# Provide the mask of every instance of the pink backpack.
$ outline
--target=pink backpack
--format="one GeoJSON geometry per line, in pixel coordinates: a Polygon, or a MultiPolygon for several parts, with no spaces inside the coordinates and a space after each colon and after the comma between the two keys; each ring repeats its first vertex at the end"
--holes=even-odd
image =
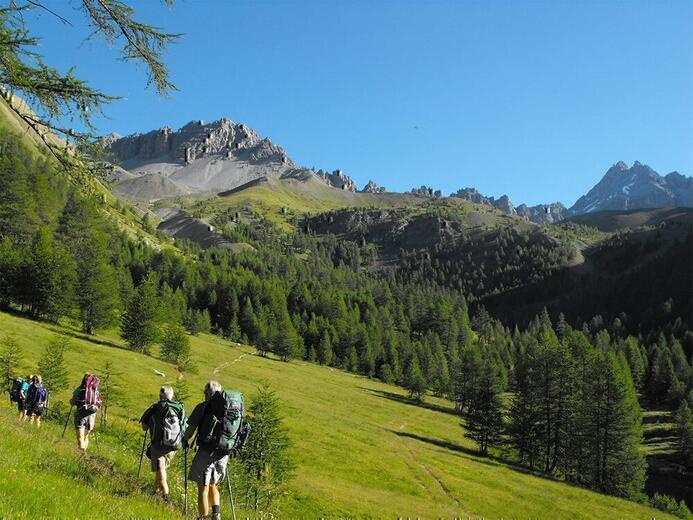
{"type": "Polygon", "coordinates": [[[85,389],[83,409],[89,412],[96,412],[100,409],[102,402],[98,388],[100,382],[98,377],[93,374],[86,375],[85,384],[85,389]]]}

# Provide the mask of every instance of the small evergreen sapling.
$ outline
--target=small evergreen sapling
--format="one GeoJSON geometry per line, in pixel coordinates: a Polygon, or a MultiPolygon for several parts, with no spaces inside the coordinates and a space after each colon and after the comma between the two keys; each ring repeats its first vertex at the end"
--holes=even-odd
{"type": "Polygon", "coordinates": [[[56,336],[46,347],[38,363],[38,372],[42,377],[44,386],[51,392],[56,392],[68,388],[68,382],[67,371],[64,359],[64,355],[70,346],[70,339],[64,336],[56,336]]]}
{"type": "Polygon", "coordinates": [[[2,340],[2,350],[0,350],[0,372],[3,385],[8,385],[8,391],[11,389],[13,379],[17,376],[18,363],[21,355],[21,350],[17,343],[16,339],[12,336],[5,336],[2,340]]]}

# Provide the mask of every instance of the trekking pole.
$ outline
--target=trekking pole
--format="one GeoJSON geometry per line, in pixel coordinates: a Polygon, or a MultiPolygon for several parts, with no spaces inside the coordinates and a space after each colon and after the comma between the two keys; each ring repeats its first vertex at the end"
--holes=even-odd
{"type": "Polygon", "coordinates": [[[235,504],[234,501],[232,489],[230,481],[230,477],[228,473],[228,471],[226,477],[229,492],[230,496],[230,499],[232,508],[233,520],[236,520],[235,504]]]}
{"type": "Polygon", "coordinates": [[[183,476],[184,480],[184,513],[186,519],[188,515],[188,503],[187,480],[187,462],[188,448],[187,445],[184,449],[184,472],[183,476]]]}
{"type": "Polygon", "coordinates": [[[144,454],[146,441],[148,432],[148,430],[145,430],[143,438],[143,440],[140,459],[139,461],[138,474],[137,473],[138,479],[140,476],[142,462],[144,454]]]}
{"type": "Polygon", "coordinates": [[[73,406],[71,406],[67,416],[64,428],[62,434],[62,438],[64,438],[64,437],[71,414],[73,406]]]}

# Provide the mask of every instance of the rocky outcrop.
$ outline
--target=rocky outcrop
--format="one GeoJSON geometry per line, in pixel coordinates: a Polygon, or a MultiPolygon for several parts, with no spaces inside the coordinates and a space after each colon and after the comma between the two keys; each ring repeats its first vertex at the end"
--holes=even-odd
{"type": "Polygon", "coordinates": [[[329,185],[346,191],[356,192],[356,186],[353,180],[342,172],[342,170],[336,170],[331,173],[326,172],[322,170],[320,170],[315,174],[329,185]]]}
{"type": "Polygon", "coordinates": [[[559,202],[550,204],[544,205],[538,205],[529,207],[524,204],[517,206],[516,211],[517,215],[525,218],[530,221],[541,224],[551,224],[567,218],[567,210],[564,205],[559,202]]]}
{"type": "Polygon", "coordinates": [[[365,193],[383,193],[387,190],[386,189],[385,187],[379,187],[373,180],[369,180],[368,182],[360,192],[365,193]]]}
{"type": "Polygon", "coordinates": [[[494,206],[505,213],[516,215],[516,210],[513,204],[507,195],[502,195],[498,200],[493,197],[487,197],[478,192],[475,188],[464,188],[451,195],[451,197],[460,198],[474,203],[494,206]]]}
{"type": "Polygon", "coordinates": [[[412,194],[425,197],[436,198],[441,198],[442,194],[441,190],[435,190],[424,185],[420,186],[422,187],[416,188],[412,188],[411,191],[412,194]]]}

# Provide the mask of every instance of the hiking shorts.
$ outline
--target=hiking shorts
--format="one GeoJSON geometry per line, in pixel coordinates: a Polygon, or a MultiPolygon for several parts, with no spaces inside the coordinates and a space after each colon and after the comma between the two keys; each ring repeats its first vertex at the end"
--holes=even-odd
{"type": "Polygon", "coordinates": [[[26,405],[25,400],[19,399],[17,403],[18,411],[21,412],[25,411],[26,407],[26,405]]]}
{"type": "Polygon", "coordinates": [[[168,450],[164,449],[156,444],[152,444],[150,448],[151,460],[151,471],[156,472],[160,469],[166,469],[170,466],[171,462],[175,455],[176,451],[168,450]]]}
{"type": "Polygon", "coordinates": [[[39,417],[42,415],[44,408],[43,406],[35,406],[33,407],[27,407],[26,410],[26,414],[29,418],[34,416],[39,417]]]}
{"type": "Polygon", "coordinates": [[[229,454],[220,454],[213,452],[204,451],[200,449],[195,455],[192,462],[188,476],[189,480],[205,485],[218,484],[225,478],[227,466],[229,458],[229,454]]]}
{"type": "Polygon", "coordinates": [[[84,415],[78,411],[75,413],[74,420],[75,428],[79,430],[80,429],[86,429],[90,431],[94,429],[95,423],[96,413],[92,413],[88,415],[84,415]]]}

